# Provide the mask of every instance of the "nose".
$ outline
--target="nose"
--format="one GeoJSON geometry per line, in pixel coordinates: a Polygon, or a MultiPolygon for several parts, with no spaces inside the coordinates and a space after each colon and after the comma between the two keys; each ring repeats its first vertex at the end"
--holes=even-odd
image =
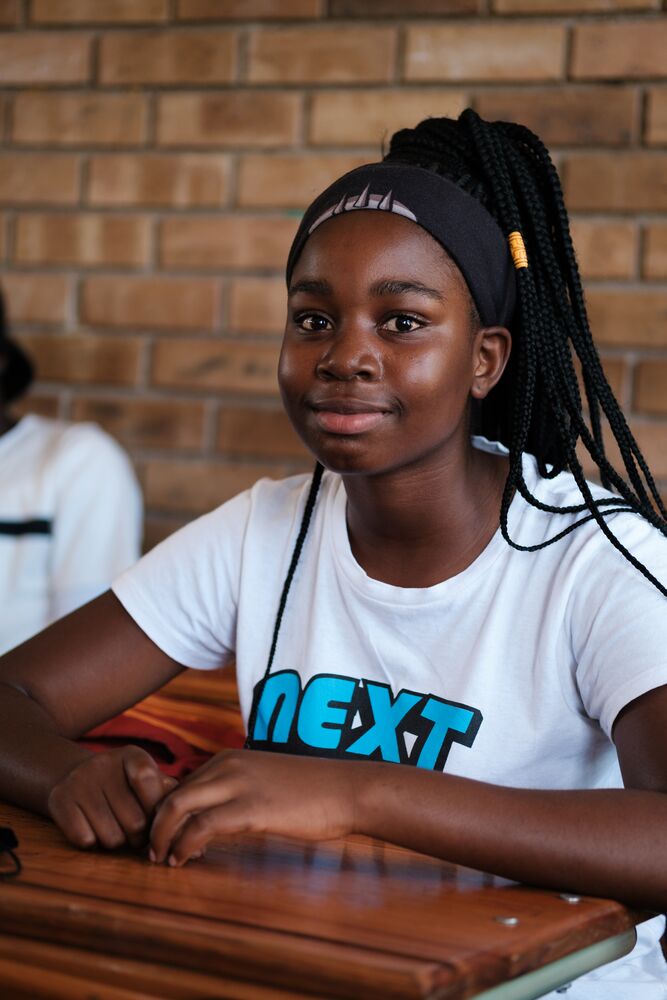
{"type": "Polygon", "coordinates": [[[381,360],[376,347],[371,340],[371,334],[364,331],[359,324],[350,323],[338,329],[335,334],[328,342],[325,350],[317,364],[316,369],[317,376],[326,381],[338,380],[343,381],[354,380],[373,381],[379,378],[382,372],[381,360]]]}

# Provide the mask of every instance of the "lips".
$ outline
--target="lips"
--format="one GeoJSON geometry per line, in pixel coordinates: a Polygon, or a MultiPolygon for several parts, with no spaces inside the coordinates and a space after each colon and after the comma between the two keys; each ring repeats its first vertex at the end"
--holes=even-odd
{"type": "Polygon", "coordinates": [[[390,408],[385,404],[352,397],[343,398],[339,397],[310,400],[310,404],[318,427],[328,433],[343,435],[354,435],[361,434],[373,429],[383,422],[390,415],[390,408]]]}

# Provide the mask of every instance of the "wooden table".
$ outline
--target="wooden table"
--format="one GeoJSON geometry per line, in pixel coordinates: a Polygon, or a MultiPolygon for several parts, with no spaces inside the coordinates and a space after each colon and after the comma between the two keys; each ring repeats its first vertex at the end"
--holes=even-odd
{"type": "Polygon", "coordinates": [[[634,945],[634,924],[642,917],[609,900],[571,897],[532,889],[364,838],[318,844],[268,837],[239,838],[209,849],[205,858],[180,870],[154,866],[133,853],[80,852],[68,846],[52,823],[0,804],[0,825],[14,827],[24,872],[16,879],[0,882],[0,996],[5,1000],[60,998],[72,1000],[142,1000],[148,998],[271,1000],[320,997],[389,1000],[402,998],[527,997],[539,995],[590,968],[626,952],[634,945]]]}

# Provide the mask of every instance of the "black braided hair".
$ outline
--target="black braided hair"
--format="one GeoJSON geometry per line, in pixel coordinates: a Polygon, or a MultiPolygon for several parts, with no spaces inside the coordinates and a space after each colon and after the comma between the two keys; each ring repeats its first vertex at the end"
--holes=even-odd
{"type": "MultiPolygon", "coordinates": [[[[292,554],[291,560],[283,586],[275,621],[273,634],[267,663],[264,675],[264,680],[269,675],[275,654],[282,619],[294,575],[307,534],[324,470],[322,465],[318,462],[315,466],[301,521],[299,530],[292,554]]],[[[258,700],[256,698],[249,718],[245,748],[251,748],[251,741],[255,723],[258,700]]]]}
{"type": "MultiPolygon", "coordinates": [[[[559,540],[583,524],[594,519],[610,542],[666,597],[667,588],[619,541],[605,517],[621,511],[637,512],[667,536],[667,512],[650,471],[608,383],[591,336],[582,286],[559,178],[546,147],[530,129],[514,123],[485,121],[469,108],[458,119],[430,118],[411,129],[399,130],[392,138],[384,161],[417,165],[442,175],[479,200],[494,217],[505,235],[519,231],[527,249],[528,267],[517,269],[518,307],[512,326],[513,347],[509,363],[499,383],[478,407],[476,430],[491,440],[503,443],[509,450],[509,471],[501,502],[500,523],[503,536],[513,548],[533,552],[559,540]],[[515,491],[536,509],[555,514],[585,514],[549,539],[536,545],[520,545],[509,536],[508,511],[515,491]],[[558,508],[541,502],[529,490],[523,476],[522,453],[535,455],[541,477],[552,478],[565,469],[572,473],[582,497],[582,503],[558,508]],[[602,484],[616,491],[617,497],[593,498],[575,449],[580,441],[599,469],[602,484]],[[608,461],[603,438],[601,410],[618,445],[627,480],[608,461]],[[575,356],[580,366],[590,423],[586,423],[575,365],[575,356]]],[[[317,465],[279,605],[265,677],[270,671],[289,589],[307,532],[322,473],[317,465]]]]}
{"type": "Polygon", "coordinates": [[[504,122],[486,122],[469,108],[458,119],[434,118],[394,134],[384,160],[421,166],[442,175],[479,200],[494,217],[505,235],[521,232],[527,250],[528,266],[517,270],[518,308],[512,327],[513,349],[505,375],[478,408],[476,430],[490,439],[502,442],[509,450],[509,471],[501,504],[500,524],[507,543],[526,552],[544,548],[593,518],[611,543],[666,597],[667,589],[615,536],[605,517],[620,510],[637,512],[667,536],[667,512],[650,471],[608,383],[591,336],[582,287],[559,178],[545,145],[525,126],[504,122]],[[537,545],[521,546],[509,537],[507,520],[510,503],[515,491],[536,508],[550,513],[587,514],[553,537],[537,545]],[[522,453],[535,455],[541,477],[552,478],[565,469],[571,472],[582,496],[582,503],[558,508],[543,503],[530,493],[522,473],[522,453]],[[580,441],[599,469],[602,484],[619,494],[612,498],[593,498],[575,449],[580,441]],[[619,449],[627,479],[607,459],[603,438],[601,412],[606,419],[619,449]],[[589,415],[586,422],[575,366],[575,356],[580,367],[589,415]]]}

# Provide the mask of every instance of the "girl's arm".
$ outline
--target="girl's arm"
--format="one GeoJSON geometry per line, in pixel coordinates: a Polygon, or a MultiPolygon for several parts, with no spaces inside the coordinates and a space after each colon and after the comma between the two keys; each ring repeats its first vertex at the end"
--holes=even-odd
{"type": "Polygon", "coordinates": [[[547,791],[506,788],[401,765],[369,762],[312,759],[249,751],[228,752],[215,758],[168,796],[160,806],[150,835],[154,859],[179,864],[201,851],[208,841],[229,833],[257,831],[324,839],[356,832],[377,837],[444,859],[520,881],[594,895],[617,897],[634,906],[665,912],[667,904],[667,686],[644,695],[626,708],[617,721],[614,736],[627,789],[547,791]]]}
{"type": "Polygon", "coordinates": [[[51,815],[71,841],[80,846],[92,846],[96,841],[114,847],[138,834],[156,805],[174,782],[163,777],[148,754],[138,748],[127,748],[108,754],[93,754],[73,741],[95,725],[110,718],[146,696],[184,669],[160,650],[133,621],[112,593],[108,592],[0,658],[0,796],[32,810],[51,815]]]}

